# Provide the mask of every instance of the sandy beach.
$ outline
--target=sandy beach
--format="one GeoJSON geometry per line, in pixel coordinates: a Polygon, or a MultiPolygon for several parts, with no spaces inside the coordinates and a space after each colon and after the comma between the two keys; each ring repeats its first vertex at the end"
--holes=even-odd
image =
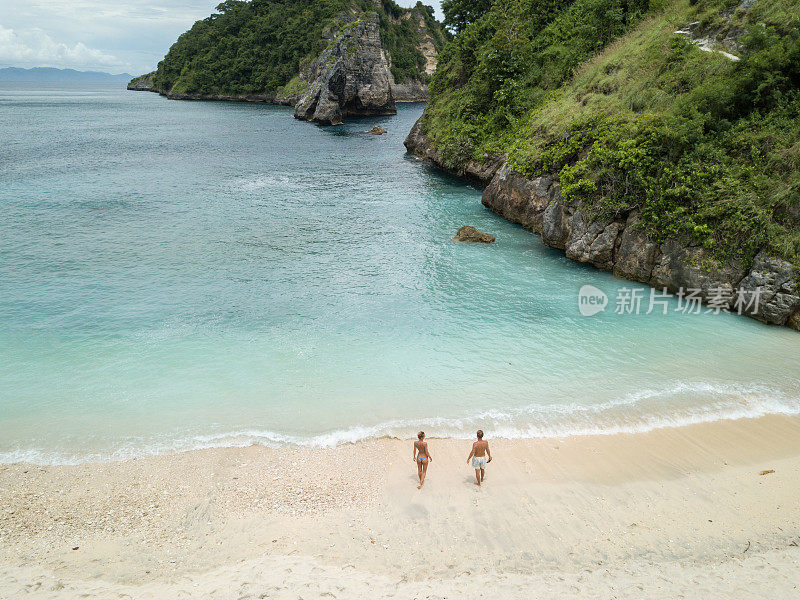
{"type": "Polygon", "coordinates": [[[478,488],[467,463],[468,441],[429,439],[433,460],[424,489],[417,490],[410,441],[383,439],[326,449],[221,448],[112,463],[46,467],[21,464],[0,466],[0,598],[231,598],[553,598],[786,598],[800,595],[800,479],[800,418],[777,416],[664,429],[642,434],[522,440],[490,440],[494,457],[484,487],[478,488]]]}

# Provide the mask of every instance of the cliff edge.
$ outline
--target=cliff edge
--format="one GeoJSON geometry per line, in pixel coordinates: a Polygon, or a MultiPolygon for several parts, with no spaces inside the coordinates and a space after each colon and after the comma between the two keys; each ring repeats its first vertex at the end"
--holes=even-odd
{"type": "Polygon", "coordinates": [[[308,87],[295,106],[294,116],[298,119],[317,122],[325,125],[340,124],[345,116],[396,115],[395,101],[391,87],[390,67],[380,39],[378,13],[370,13],[358,18],[348,14],[342,16],[335,25],[324,32],[324,37],[329,40],[328,46],[301,76],[301,81],[308,87]]]}

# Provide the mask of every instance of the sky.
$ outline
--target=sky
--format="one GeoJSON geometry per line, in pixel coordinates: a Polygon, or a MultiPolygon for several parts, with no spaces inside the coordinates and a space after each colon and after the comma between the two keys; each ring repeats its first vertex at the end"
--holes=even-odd
{"type": "MultiPolygon", "coordinates": [[[[40,66],[104,71],[114,73],[125,72],[136,75],[153,70],[175,40],[196,21],[210,15],[221,0],[0,0],[0,67],[21,67],[28,68],[40,66]]],[[[422,0],[426,4],[434,6],[441,19],[438,0],[422,0]]],[[[395,0],[402,6],[413,6],[417,0],[395,0]]]]}

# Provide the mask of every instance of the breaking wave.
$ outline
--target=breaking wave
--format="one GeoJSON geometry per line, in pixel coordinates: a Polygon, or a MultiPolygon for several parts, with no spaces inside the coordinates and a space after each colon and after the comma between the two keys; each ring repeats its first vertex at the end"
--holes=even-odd
{"type": "Polygon", "coordinates": [[[154,439],[126,439],[110,451],[86,453],[49,452],[38,448],[20,448],[0,453],[0,464],[23,462],[42,465],[66,465],[93,462],[109,462],[211,448],[249,446],[327,448],[379,438],[409,439],[421,428],[432,438],[471,439],[476,427],[481,427],[494,438],[518,439],[642,433],[663,428],[674,428],[717,421],[760,417],[768,415],[800,415],[800,398],[763,386],[742,386],[705,383],[679,383],[666,390],[645,390],[616,399],[591,405],[571,404],[536,405],[504,410],[489,410],[454,418],[435,417],[391,420],[371,425],[360,425],[309,436],[296,435],[256,428],[154,439]]]}

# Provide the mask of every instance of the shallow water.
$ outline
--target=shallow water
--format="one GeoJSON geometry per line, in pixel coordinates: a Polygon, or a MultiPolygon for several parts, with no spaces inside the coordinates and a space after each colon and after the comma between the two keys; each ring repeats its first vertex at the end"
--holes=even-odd
{"type": "Polygon", "coordinates": [[[221,445],[289,443],[327,445],[382,435],[409,435],[422,427],[431,436],[469,436],[478,425],[494,436],[544,436],[641,430],[700,421],[800,411],[800,335],[733,315],[681,315],[671,299],[668,314],[615,314],[615,298],[621,288],[643,289],[645,313],[650,291],[570,261],[531,234],[482,208],[479,189],[436,171],[405,154],[402,141],[424,106],[402,104],[396,117],[362,119],[329,129],[293,120],[290,109],[265,105],[170,101],[154,94],[127,92],[119,85],[0,84],[0,207],[0,461],[70,462],[221,445]],[[578,289],[590,283],[611,296],[607,311],[588,318],[578,314],[578,289]],[[471,224],[498,237],[493,246],[464,245],[449,240],[462,224],[471,224]],[[362,133],[377,123],[390,132],[382,137],[362,133]]]}

